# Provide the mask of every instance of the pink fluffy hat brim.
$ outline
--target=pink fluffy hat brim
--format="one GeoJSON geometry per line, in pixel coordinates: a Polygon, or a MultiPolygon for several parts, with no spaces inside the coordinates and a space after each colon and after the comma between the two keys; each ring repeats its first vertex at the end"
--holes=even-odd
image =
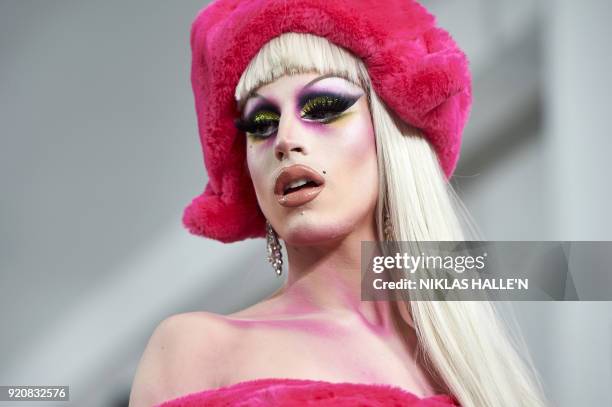
{"type": "Polygon", "coordinates": [[[374,91],[399,118],[422,131],[436,151],[441,167],[448,179],[452,174],[459,156],[462,132],[468,118],[471,105],[471,78],[467,58],[447,32],[435,25],[435,17],[417,2],[408,0],[216,0],[201,11],[194,20],[191,33],[192,67],[191,78],[195,101],[199,132],[208,179],[204,192],[195,198],[184,210],[183,223],[190,233],[226,243],[265,236],[265,218],[259,207],[245,161],[246,145],[244,134],[234,127],[234,118],[238,117],[235,89],[239,79],[251,60],[265,43],[285,32],[308,33],[327,38],[331,42],[347,49],[363,61],[369,73],[374,91]]]}

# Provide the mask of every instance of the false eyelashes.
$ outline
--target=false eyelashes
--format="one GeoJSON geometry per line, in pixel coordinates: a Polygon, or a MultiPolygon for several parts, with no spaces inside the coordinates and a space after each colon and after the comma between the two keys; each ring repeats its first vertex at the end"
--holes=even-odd
{"type": "Polygon", "coordinates": [[[264,110],[259,110],[254,114],[250,116],[252,117],[247,119],[239,118],[234,120],[235,127],[240,131],[251,134],[257,137],[266,137],[274,132],[280,119],[280,115],[274,111],[264,110]]]}
{"type": "Polygon", "coordinates": [[[302,95],[299,99],[299,104],[301,107],[301,117],[313,120],[323,120],[331,118],[338,114],[343,112],[355,103],[359,97],[354,96],[340,95],[329,92],[322,92],[318,93],[302,95]]]}
{"type": "MultiPolygon", "coordinates": [[[[300,117],[307,120],[323,123],[329,123],[354,104],[359,99],[360,95],[356,96],[338,94],[331,92],[316,92],[302,95],[297,99],[300,107],[300,117]]],[[[256,108],[252,114],[247,118],[239,118],[234,121],[235,127],[241,131],[252,135],[256,138],[265,138],[272,134],[276,131],[281,116],[275,106],[269,104],[265,104],[256,108]]]]}

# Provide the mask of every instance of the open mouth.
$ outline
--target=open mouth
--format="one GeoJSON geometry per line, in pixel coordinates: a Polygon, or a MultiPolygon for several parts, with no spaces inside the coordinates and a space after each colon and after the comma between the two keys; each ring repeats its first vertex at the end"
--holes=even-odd
{"type": "Polygon", "coordinates": [[[304,189],[318,186],[320,185],[315,182],[311,180],[301,179],[300,180],[293,182],[289,185],[284,188],[283,195],[287,195],[293,192],[304,189]]]}
{"type": "Polygon", "coordinates": [[[280,205],[288,207],[298,206],[313,200],[321,191],[324,188],[325,180],[319,173],[310,167],[301,164],[297,164],[283,169],[277,178],[274,187],[274,193],[280,205]]]}

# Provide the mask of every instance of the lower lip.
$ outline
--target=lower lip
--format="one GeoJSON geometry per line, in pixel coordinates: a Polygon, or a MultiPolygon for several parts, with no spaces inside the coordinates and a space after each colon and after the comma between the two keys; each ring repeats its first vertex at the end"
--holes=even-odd
{"type": "Polygon", "coordinates": [[[301,189],[290,193],[286,195],[277,195],[276,197],[280,205],[287,207],[294,207],[302,205],[315,199],[317,195],[321,192],[324,187],[323,185],[320,185],[316,187],[310,187],[301,189]]]}

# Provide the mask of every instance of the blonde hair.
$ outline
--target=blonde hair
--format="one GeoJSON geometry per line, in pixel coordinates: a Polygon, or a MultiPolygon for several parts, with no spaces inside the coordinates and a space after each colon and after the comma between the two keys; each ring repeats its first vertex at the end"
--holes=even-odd
{"type": "MultiPolygon", "coordinates": [[[[479,233],[468,213],[450,184],[446,181],[433,148],[418,130],[397,119],[379,98],[372,88],[367,70],[363,62],[348,51],[321,37],[299,33],[286,33],[265,44],[247,67],[236,88],[236,99],[241,100],[251,91],[284,75],[311,72],[340,76],[362,87],[367,93],[376,139],[380,184],[376,215],[379,241],[383,235],[383,209],[387,209],[393,226],[392,238],[399,241],[412,241],[475,240],[479,233]]],[[[425,366],[444,381],[445,388],[465,407],[547,406],[539,378],[530,358],[516,322],[509,313],[504,325],[502,316],[490,301],[412,301],[400,300],[396,302],[400,314],[406,323],[406,329],[414,329],[419,340],[418,351],[424,358],[425,366]]]]}

